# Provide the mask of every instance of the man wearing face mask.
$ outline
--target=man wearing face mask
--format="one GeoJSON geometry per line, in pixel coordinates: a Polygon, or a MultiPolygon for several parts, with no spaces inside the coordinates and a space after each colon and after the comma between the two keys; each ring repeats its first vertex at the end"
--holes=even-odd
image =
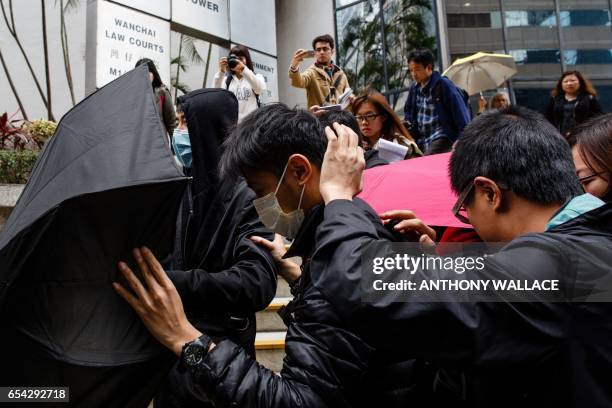
{"type": "MultiPolygon", "coordinates": [[[[194,325],[218,340],[229,339],[244,348],[249,355],[254,357],[255,312],[264,309],[274,297],[276,290],[276,267],[270,254],[248,239],[253,235],[262,235],[273,240],[273,234],[261,224],[252,203],[255,196],[242,179],[224,180],[218,174],[221,145],[237,121],[238,105],[235,95],[223,89],[201,89],[179,97],[178,102],[180,123],[174,133],[172,143],[178,162],[183,166],[185,174],[193,178],[186,192],[178,219],[174,255],[167,265],[167,273],[181,295],[189,321],[194,325]]],[[[194,384],[177,362],[155,400],[155,407],[208,407],[210,402],[201,388],[194,384]]]]}
{"type": "MultiPolygon", "coordinates": [[[[271,104],[263,107],[244,118],[225,143],[222,167],[225,181],[243,175],[258,197],[253,203],[260,217],[267,226],[295,240],[286,255],[278,235],[275,241],[262,236],[252,237],[253,241],[271,250],[278,265],[279,273],[290,282],[295,298],[281,314],[288,328],[285,348],[286,356],[280,376],[256,363],[239,345],[227,340],[217,342],[203,336],[202,341],[185,346],[187,374],[209,394],[217,406],[268,407],[404,407],[408,404],[430,402],[431,374],[426,366],[412,359],[403,359],[399,349],[378,350],[354,332],[334,305],[335,299],[347,296],[353,298],[359,294],[340,291],[330,296],[313,284],[313,277],[325,270],[332,274],[353,273],[343,265],[356,257],[355,246],[335,252],[325,251],[325,241],[342,238],[345,231],[328,228],[323,236],[318,229],[323,222],[342,216],[342,201],[326,207],[328,192],[336,190],[333,182],[322,180],[325,166],[324,157],[328,139],[337,139],[332,128],[323,129],[319,121],[306,111],[290,109],[281,104],[271,104]],[[210,365],[197,372],[197,365],[213,343],[217,344],[210,353],[210,365]],[[301,269],[287,258],[299,255],[303,260],[301,269]]],[[[363,151],[358,146],[358,137],[348,128],[334,123],[338,143],[350,144],[350,162],[339,165],[336,157],[326,165],[328,174],[360,172],[363,167],[363,151]]],[[[378,215],[364,202],[356,198],[352,201],[367,218],[368,230],[381,239],[392,240],[402,239],[390,229],[384,227],[378,215]]],[[[162,331],[171,337],[196,339],[198,331],[209,335],[205,330],[184,330],[183,319],[166,316],[163,320],[176,328],[162,331]]],[[[433,236],[433,230],[424,226],[421,232],[433,236]]],[[[155,312],[145,318],[154,318],[155,312]]]]}
{"type": "MultiPolygon", "coordinates": [[[[164,296],[157,300],[139,286],[136,276],[123,263],[119,267],[137,294],[132,296],[115,284],[115,288],[136,310],[152,333],[186,362],[194,379],[214,396],[219,406],[275,407],[296,406],[392,406],[376,399],[383,395],[369,377],[385,357],[412,356],[460,374],[440,385],[469,407],[607,407],[612,401],[607,373],[612,369],[612,285],[610,281],[612,258],[612,206],[582,192],[573,167],[569,147],[554,128],[537,114],[517,106],[482,115],[467,126],[452,156],[449,168],[452,187],[460,195],[452,212],[464,222],[471,222],[480,236],[489,242],[508,242],[500,251],[484,260],[484,270],[493,276],[533,281],[559,279],[563,294],[492,293],[488,301],[448,297],[436,302],[405,298],[406,302],[386,300],[363,302],[362,277],[366,272],[358,248],[383,238],[371,213],[354,195],[360,190],[364,156],[358,154],[357,137],[346,137],[346,130],[335,125],[337,138],[328,132],[329,144],[320,172],[311,172],[316,158],[306,151],[274,149],[277,168],[255,159],[268,151],[252,148],[253,137],[264,144],[269,132],[246,132],[226,157],[226,167],[253,170],[258,180],[248,179],[261,197],[277,188],[283,166],[290,164],[276,195],[284,212],[295,210],[305,183],[303,206],[308,212],[291,250],[295,253],[316,246],[300,280],[307,286],[292,311],[281,378],[254,363],[239,348],[227,341],[217,343],[188,324],[182,316],[180,299],[148,250],[134,252],[142,272],[164,296]],[[319,178],[319,192],[325,203],[321,221],[315,227],[315,242],[301,241],[315,212],[312,177],[319,178]],[[505,159],[523,154],[521,161],[505,159]]],[[[385,379],[391,384],[411,384],[413,377],[399,375],[385,379]]],[[[435,278],[434,271],[416,269],[417,278],[435,278]]],[[[402,211],[395,214],[405,224],[414,218],[402,211]]],[[[398,390],[391,400],[397,404],[406,393],[398,390]]],[[[385,366],[377,375],[387,374],[385,366]]]]}

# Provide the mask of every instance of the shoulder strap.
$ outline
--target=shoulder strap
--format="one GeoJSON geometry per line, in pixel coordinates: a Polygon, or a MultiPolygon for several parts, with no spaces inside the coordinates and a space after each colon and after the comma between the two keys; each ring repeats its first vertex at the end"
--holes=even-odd
{"type": "Polygon", "coordinates": [[[344,74],[339,74],[333,84],[331,89],[330,87],[330,91],[325,100],[325,102],[329,102],[331,98],[332,89],[335,91],[339,85],[342,79],[343,75],[344,74]]]}
{"type": "MultiPolygon", "coordinates": [[[[229,90],[229,86],[233,79],[233,77],[232,75],[228,75],[225,82],[226,88],[228,90],[229,90]]],[[[259,107],[261,107],[261,104],[260,99],[258,94],[253,91],[253,93],[256,97],[257,105],[259,107]]]]}

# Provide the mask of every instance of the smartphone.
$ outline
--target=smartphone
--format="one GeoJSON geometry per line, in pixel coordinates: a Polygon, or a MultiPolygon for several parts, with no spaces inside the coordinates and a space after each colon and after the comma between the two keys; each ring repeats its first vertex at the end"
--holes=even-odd
{"type": "Polygon", "coordinates": [[[304,56],[304,58],[314,58],[315,56],[315,51],[313,50],[309,50],[309,52],[308,50],[304,56]]]}
{"type": "Polygon", "coordinates": [[[337,111],[342,110],[342,105],[338,104],[334,104],[336,105],[331,105],[321,106],[316,110],[318,111],[337,111]]]}

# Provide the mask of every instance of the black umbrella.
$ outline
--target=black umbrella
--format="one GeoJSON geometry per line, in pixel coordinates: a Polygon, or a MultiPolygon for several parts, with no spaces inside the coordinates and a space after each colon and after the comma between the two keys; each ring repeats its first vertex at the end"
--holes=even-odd
{"type": "Polygon", "coordinates": [[[168,356],[152,338],[126,303],[115,294],[110,283],[117,279],[117,261],[131,259],[130,249],[137,246],[148,245],[160,259],[171,253],[177,212],[187,180],[175,163],[156,109],[154,95],[146,66],[141,66],[103,87],[70,110],[61,120],[54,135],[46,145],[16,206],[8,219],[0,237],[0,315],[2,328],[0,356],[0,386],[15,385],[70,386],[72,406],[146,406],[166,371],[168,356]]]}

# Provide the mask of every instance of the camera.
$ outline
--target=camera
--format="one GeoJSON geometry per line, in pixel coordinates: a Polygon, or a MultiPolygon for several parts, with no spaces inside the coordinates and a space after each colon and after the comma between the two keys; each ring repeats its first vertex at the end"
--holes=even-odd
{"type": "Polygon", "coordinates": [[[238,62],[239,60],[237,55],[232,53],[230,53],[228,59],[228,65],[231,70],[235,69],[238,64],[238,62]]]}

